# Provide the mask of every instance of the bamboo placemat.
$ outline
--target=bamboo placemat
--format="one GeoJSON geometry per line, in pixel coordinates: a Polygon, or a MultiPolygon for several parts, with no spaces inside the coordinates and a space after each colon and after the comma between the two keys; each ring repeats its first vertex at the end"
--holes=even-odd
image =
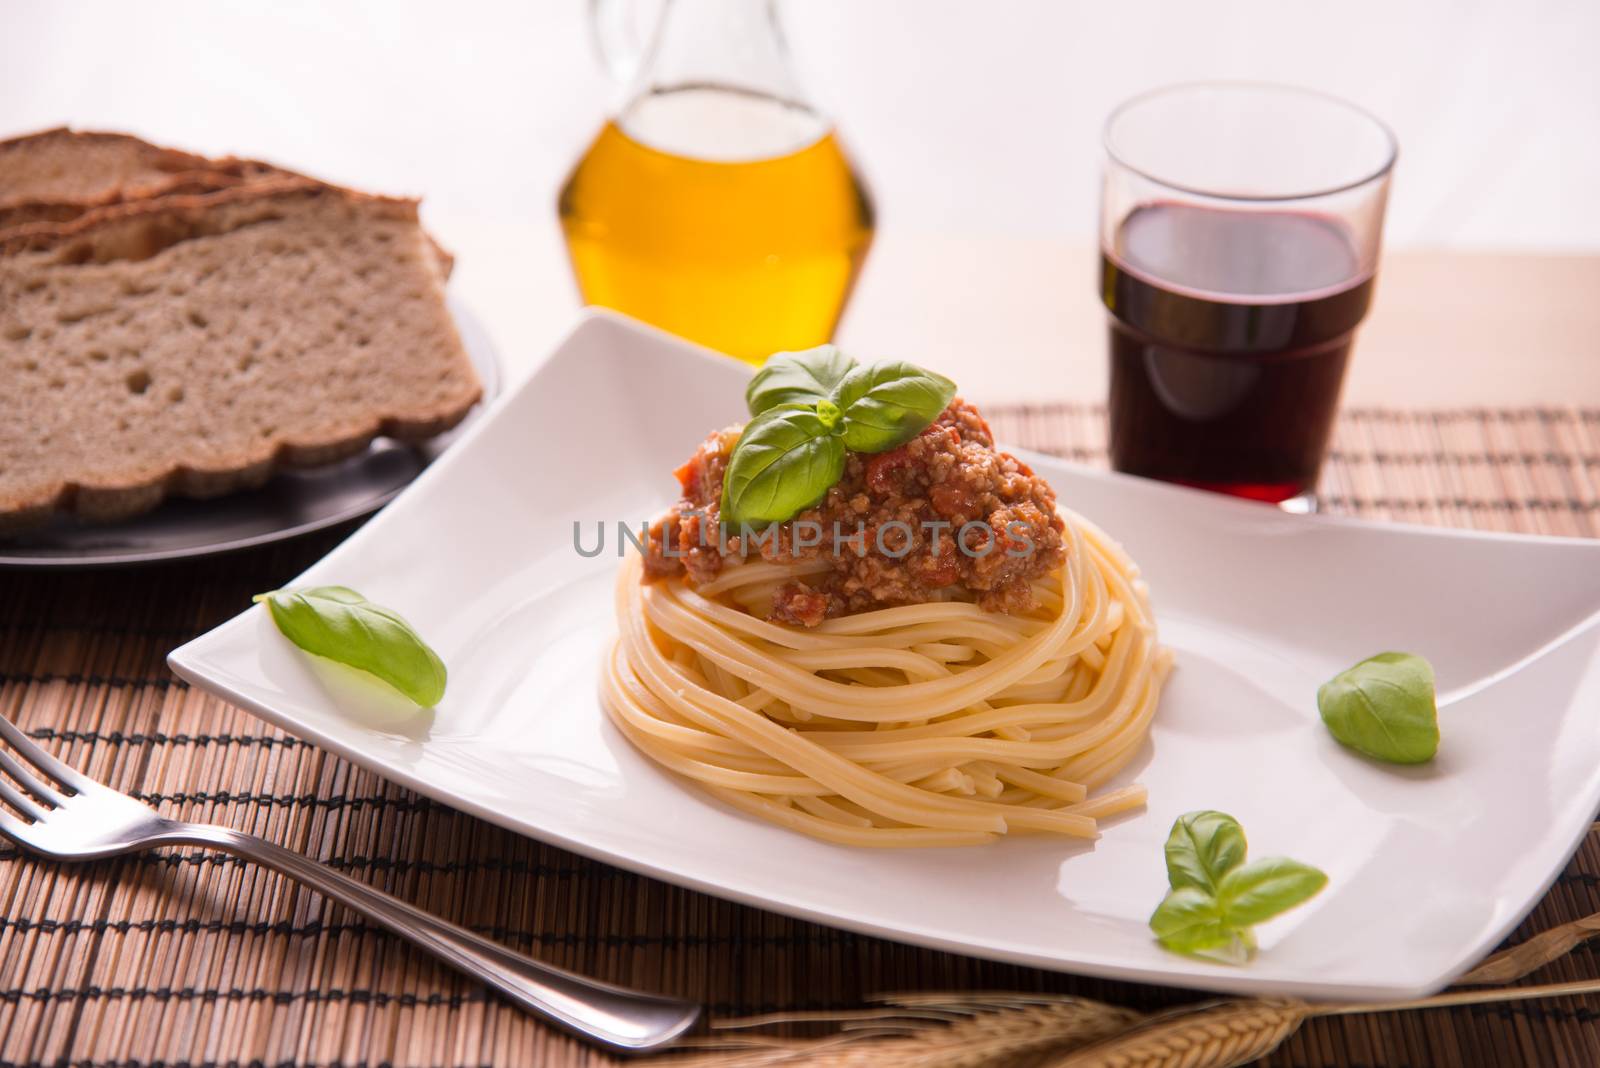
{"type": "MultiPolygon", "coordinates": [[[[0,712],[94,777],[151,801],[167,814],[248,829],[344,869],[440,914],[554,962],[607,980],[694,997],[717,1015],[859,1007],[873,993],[922,990],[1064,991],[1145,1010],[1193,1001],[1191,992],[1071,977],[922,950],[800,922],[641,878],[514,835],[390,784],[174,680],[162,663],[167,650],[236,612],[252,593],[284,583],[347,534],[349,528],[286,546],[209,561],[131,571],[51,575],[0,574],[0,712]]],[[[176,850],[69,868],[24,858],[0,844],[0,1066],[593,1065],[607,1059],[504,1005],[398,942],[271,873],[214,855],[176,850]]],[[[1600,410],[1553,409],[1536,411],[1350,412],[1343,417],[1323,484],[1329,510],[1363,516],[1484,529],[1600,537],[1600,410]]],[[[1262,1063],[1281,1066],[1532,1065],[1589,1068],[1600,1063],[1600,998],[1588,997],[1424,1012],[1313,1019],[1262,1063]]],[[[1043,405],[989,410],[1000,438],[1103,464],[1103,411],[1085,406],[1043,405]]],[[[1592,835],[1512,940],[1600,910],[1600,834],[1592,835]]],[[[1600,976],[1600,953],[1584,947],[1532,977],[1552,982],[1600,976]]]]}

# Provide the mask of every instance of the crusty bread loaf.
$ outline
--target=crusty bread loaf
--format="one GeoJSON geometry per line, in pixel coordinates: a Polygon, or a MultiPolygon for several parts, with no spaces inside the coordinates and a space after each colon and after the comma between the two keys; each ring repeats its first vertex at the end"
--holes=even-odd
{"type": "Polygon", "coordinates": [[[187,152],[154,145],[128,134],[56,129],[0,141],[0,232],[27,223],[69,221],[97,207],[164,195],[200,194],[232,188],[262,179],[290,176],[290,172],[255,161],[229,158],[215,160],[187,152]]]}
{"type": "Polygon", "coordinates": [[[359,195],[291,177],[204,196],[172,196],[102,207],[65,226],[25,226],[0,239],[0,514],[10,527],[63,508],[90,519],[118,519],[152,507],[169,493],[207,496],[261,483],[279,463],[323,463],[358,450],[380,432],[408,440],[432,436],[455,424],[480,396],[480,387],[445,304],[440,265],[417,219],[416,202],[359,195]]]}

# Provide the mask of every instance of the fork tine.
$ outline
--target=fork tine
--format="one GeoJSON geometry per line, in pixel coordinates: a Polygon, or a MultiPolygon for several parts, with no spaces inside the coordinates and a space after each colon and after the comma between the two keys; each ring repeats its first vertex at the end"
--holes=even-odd
{"type": "Polygon", "coordinates": [[[0,716],[0,737],[4,737],[18,753],[51,778],[81,793],[98,785],[49,753],[28,737],[4,716],[0,716]]]}
{"type": "Polygon", "coordinates": [[[25,794],[4,780],[0,780],[0,801],[10,806],[36,822],[41,821],[46,817],[46,810],[25,794]]]}
{"type": "Polygon", "coordinates": [[[57,807],[64,803],[64,796],[36,775],[31,773],[6,750],[0,748],[0,768],[30,794],[49,805],[57,807]]]}
{"type": "Polygon", "coordinates": [[[0,807],[0,834],[24,845],[32,845],[33,839],[28,833],[30,825],[24,823],[9,811],[0,807]]]}

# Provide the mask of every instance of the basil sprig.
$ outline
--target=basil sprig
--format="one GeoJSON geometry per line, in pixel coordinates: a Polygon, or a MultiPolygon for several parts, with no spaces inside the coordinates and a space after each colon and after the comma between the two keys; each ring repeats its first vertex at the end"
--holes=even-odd
{"type": "Polygon", "coordinates": [[[1429,662],[1421,657],[1401,652],[1384,652],[1360,662],[1320,686],[1317,696],[1319,711],[1327,728],[1340,743],[1381,761],[1403,764],[1423,763],[1435,757],[1439,743],[1434,674],[1429,662]]]}
{"type": "Polygon", "coordinates": [[[784,522],[819,502],[842,475],[846,450],[867,453],[883,452],[908,442],[936,419],[955,396],[953,381],[900,360],[862,367],[831,344],[809,350],[775,354],[751,381],[745,396],[752,417],[732,452],[724,479],[720,518],[729,525],[784,522]]]}
{"type": "Polygon", "coordinates": [[[354,590],[337,585],[312,588],[279,590],[254,596],[255,603],[265,603],[278,629],[300,649],[373,674],[422,707],[431,707],[444,696],[448,672],[440,658],[398,613],[370,602],[354,590]]]}
{"type": "Polygon", "coordinates": [[[1174,824],[1165,847],[1170,890],[1148,921],[1160,944],[1173,951],[1233,963],[1244,963],[1257,949],[1252,927],[1308,900],[1326,886],[1327,876],[1317,868],[1280,856],[1246,862],[1247,844],[1242,827],[1230,815],[1205,809],[1183,815],[1174,824]]]}

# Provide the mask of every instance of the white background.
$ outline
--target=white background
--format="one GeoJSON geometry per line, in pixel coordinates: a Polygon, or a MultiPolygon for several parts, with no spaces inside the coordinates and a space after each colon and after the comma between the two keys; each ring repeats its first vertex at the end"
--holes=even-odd
{"type": "MultiPolygon", "coordinates": [[[[1217,77],[1287,81],[1331,91],[1364,105],[1392,124],[1402,145],[1387,238],[1390,249],[1600,251],[1600,4],[1590,0],[1346,0],[1338,4],[1275,0],[1060,0],[792,0],[782,7],[801,80],[834,115],[878,199],[881,232],[845,329],[846,339],[954,364],[1003,319],[1006,350],[1042,366],[1068,348],[1074,381],[1098,391],[1102,343],[1090,294],[1100,126],[1107,111],[1131,93],[1172,81],[1217,77]],[[938,323],[907,323],[917,305],[947,308],[938,323]]],[[[375,191],[424,195],[427,222],[461,257],[457,285],[480,310],[515,368],[558,337],[576,302],[553,214],[559,182],[604,117],[613,93],[590,52],[582,0],[342,0],[83,2],[0,0],[0,136],[57,124],[126,129],[174,146],[259,157],[375,191]]],[[[1058,393],[1072,383],[1045,375],[1041,388],[1058,393]]]]}

